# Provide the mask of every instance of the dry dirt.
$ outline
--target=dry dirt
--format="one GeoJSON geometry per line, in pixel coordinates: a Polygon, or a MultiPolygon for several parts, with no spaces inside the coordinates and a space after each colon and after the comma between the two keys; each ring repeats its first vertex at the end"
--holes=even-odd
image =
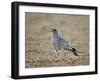
{"type": "Polygon", "coordinates": [[[85,65],[89,65],[89,16],[87,15],[75,15],[65,14],[67,15],[61,14],[39,13],[25,12],[25,67],[27,68],[44,67],[48,67],[65,66],[74,66],[85,65]],[[60,34],[63,38],[69,41],[71,46],[82,52],[83,53],[78,53],[79,56],[76,56],[70,52],[68,52],[65,54],[58,54],[54,52],[54,49],[51,43],[51,39],[50,41],[51,36],[50,33],[53,28],[56,28],[60,34]]]}

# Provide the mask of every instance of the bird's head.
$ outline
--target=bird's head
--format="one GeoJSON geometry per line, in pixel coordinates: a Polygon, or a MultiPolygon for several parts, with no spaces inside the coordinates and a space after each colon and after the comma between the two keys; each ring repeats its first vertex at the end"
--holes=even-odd
{"type": "Polygon", "coordinates": [[[57,33],[57,29],[52,29],[51,33],[52,32],[53,33],[57,33]]]}
{"type": "Polygon", "coordinates": [[[55,28],[51,30],[51,35],[56,36],[58,36],[57,28],[56,30],[55,28]]]}

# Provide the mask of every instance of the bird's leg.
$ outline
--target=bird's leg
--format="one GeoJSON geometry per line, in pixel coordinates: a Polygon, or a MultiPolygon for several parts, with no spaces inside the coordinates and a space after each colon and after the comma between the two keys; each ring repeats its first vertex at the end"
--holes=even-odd
{"type": "Polygon", "coordinates": [[[57,50],[57,56],[61,53],[59,52],[61,51],[57,50]]]}
{"type": "Polygon", "coordinates": [[[65,49],[62,49],[62,53],[65,57],[66,52],[65,49]]]}
{"type": "Polygon", "coordinates": [[[67,56],[66,55],[66,52],[63,48],[63,57],[67,56]]]}
{"type": "Polygon", "coordinates": [[[64,56],[66,56],[67,51],[65,49],[64,52],[64,56]]]}
{"type": "Polygon", "coordinates": [[[64,53],[64,49],[62,47],[61,51],[62,55],[64,53]]]}
{"type": "Polygon", "coordinates": [[[56,47],[55,50],[54,50],[56,55],[57,57],[59,52],[56,47]]]}

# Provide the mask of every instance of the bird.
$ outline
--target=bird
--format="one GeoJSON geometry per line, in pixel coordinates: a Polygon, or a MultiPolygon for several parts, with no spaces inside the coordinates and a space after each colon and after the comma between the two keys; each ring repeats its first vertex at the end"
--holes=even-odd
{"type": "Polygon", "coordinates": [[[65,50],[70,51],[76,56],[78,56],[77,51],[77,50],[69,45],[69,42],[59,35],[57,29],[53,28],[51,31],[52,35],[51,37],[52,41],[52,44],[54,48],[56,51],[56,52],[60,51],[64,51],[65,50]]]}

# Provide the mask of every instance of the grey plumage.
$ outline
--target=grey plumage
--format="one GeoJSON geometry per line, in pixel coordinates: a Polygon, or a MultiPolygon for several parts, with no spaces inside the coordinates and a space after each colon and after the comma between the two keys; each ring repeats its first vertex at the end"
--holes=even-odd
{"type": "Polygon", "coordinates": [[[53,33],[52,38],[52,43],[56,51],[62,50],[60,51],[67,50],[73,52],[74,55],[78,56],[76,52],[78,51],[74,48],[70,47],[68,41],[67,41],[60,36],[59,35],[56,29],[52,29],[52,35],[53,33]]]}

